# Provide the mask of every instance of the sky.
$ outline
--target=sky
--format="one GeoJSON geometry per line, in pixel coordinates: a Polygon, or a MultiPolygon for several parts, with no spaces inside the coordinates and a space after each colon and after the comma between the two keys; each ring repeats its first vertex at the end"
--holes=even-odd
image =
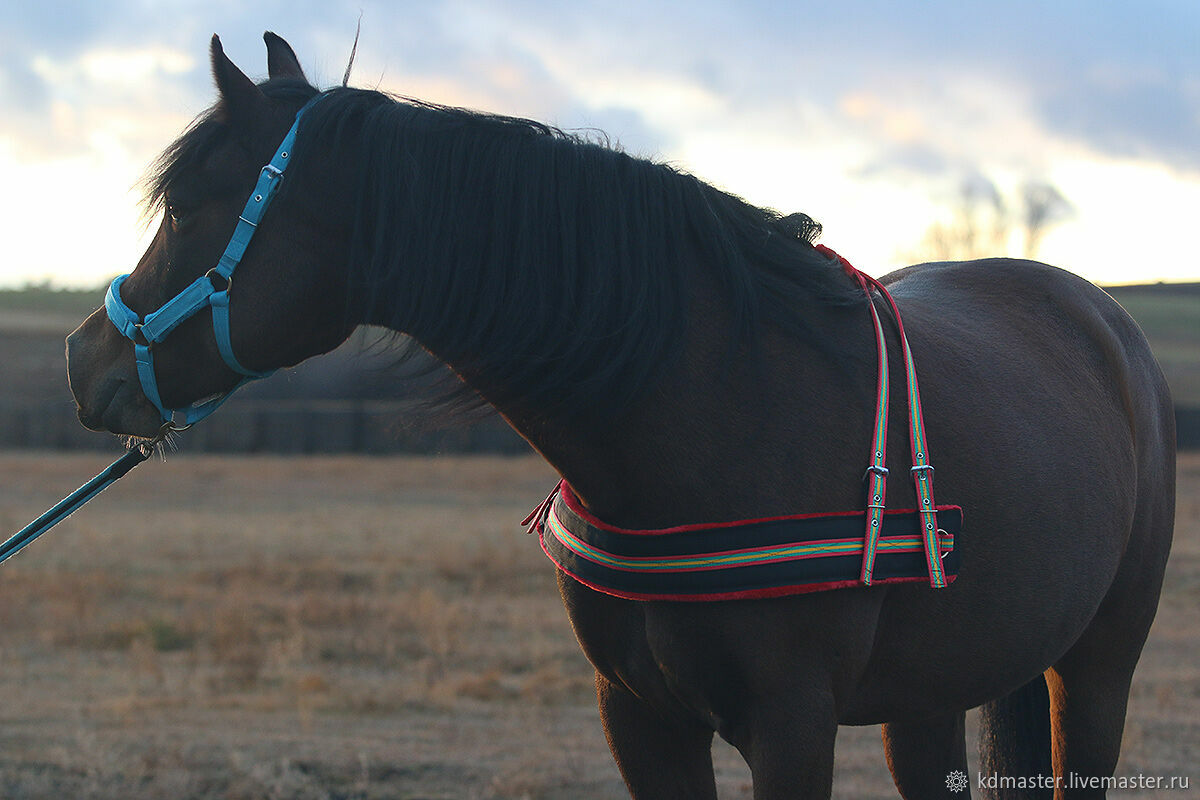
{"type": "Polygon", "coordinates": [[[263,30],[274,30],[292,43],[310,79],[322,87],[340,84],[361,12],[362,31],[350,84],[549,122],[565,129],[598,128],[630,153],[673,165],[761,206],[807,213],[824,225],[822,241],[874,276],[939,254],[938,243],[973,218],[993,255],[1030,255],[1022,221],[1024,193],[1033,186],[1054,201],[1033,255],[1100,283],[1200,280],[1200,34],[1200,4],[1191,0],[1011,0],[1007,2],[840,0],[642,2],[431,0],[257,0],[40,2],[0,4],[0,286],[42,282],[88,288],[133,268],[153,228],[143,217],[138,182],[150,161],[215,98],[208,63],[208,38],[218,32],[230,57],[254,78],[266,77],[263,30]]]}

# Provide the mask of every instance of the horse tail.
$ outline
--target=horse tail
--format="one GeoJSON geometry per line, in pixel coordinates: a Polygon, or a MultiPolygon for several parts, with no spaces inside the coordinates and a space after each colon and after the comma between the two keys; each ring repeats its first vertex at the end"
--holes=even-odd
{"type": "Polygon", "coordinates": [[[1030,789],[1028,782],[1000,780],[1053,775],[1050,752],[1050,721],[1048,688],[1043,676],[1038,677],[1004,697],[984,704],[980,709],[980,770],[983,796],[992,800],[1049,800],[1053,795],[1053,789],[1030,789]]]}

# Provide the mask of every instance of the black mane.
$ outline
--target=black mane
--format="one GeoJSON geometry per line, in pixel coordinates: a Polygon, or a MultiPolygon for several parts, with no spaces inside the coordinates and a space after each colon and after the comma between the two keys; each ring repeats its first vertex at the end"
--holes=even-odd
{"type": "MultiPolygon", "coordinates": [[[[361,89],[334,88],[303,119],[284,192],[303,189],[307,170],[334,151],[347,158],[353,196],[328,199],[332,207],[349,209],[355,221],[348,257],[351,315],[407,333],[464,373],[504,377],[490,400],[519,400],[531,407],[581,412],[618,411],[635,398],[680,348],[689,284],[705,269],[727,303],[736,327],[733,341],[746,341],[761,321],[805,332],[797,298],[814,296],[835,304],[862,303],[862,293],[810,245],[821,227],[803,214],[787,216],[751,205],[670,166],[635,158],[609,145],[538,122],[434,105],[361,89]]],[[[161,156],[149,181],[151,203],[160,200],[185,161],[203,153],[223,127],[210,111],[161,156]]],[[[262,84],[270,96],[290,92],[302,103],[312,88],[262,84]]]]}

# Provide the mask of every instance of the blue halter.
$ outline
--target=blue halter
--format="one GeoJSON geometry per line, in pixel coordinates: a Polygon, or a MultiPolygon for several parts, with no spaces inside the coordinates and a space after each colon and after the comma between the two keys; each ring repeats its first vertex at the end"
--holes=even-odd
{"type": "Polygon", "coordinates": [[[322,95],[316,95],[298,112],[294,122],[269,163],[262,168],[259,179],[242,212],[234,232],[218,263],[176,296],[143,318],[130,309],[121,298],[120,289],[128,275],[121,275],[113,280],[106,293],[105,308],[109,319],[122,335],[133,342],[137,371],[144,394],[159,411],[165,424],[171,423],[176,413],[183,413],[185,427],[209,416],[235,391],[249,381],[266,377],[275,370],[260,372],[243,367],[234,354],[231,340],[229,307],[232,278],[259,223],[278,189],[293,148],[301,118],[322,95]],[[153,345],[162,341],[180,324],[205,308],[211,307],[214,333],[220,354],[228,367],[243,377],[231,390],[217,397],[182,408],[170,409],[165,407],[160,396],[153,360],[153,345]]]}

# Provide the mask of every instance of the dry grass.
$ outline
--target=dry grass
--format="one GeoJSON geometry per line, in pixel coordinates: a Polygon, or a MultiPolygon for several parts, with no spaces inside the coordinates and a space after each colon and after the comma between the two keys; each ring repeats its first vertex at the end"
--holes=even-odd
{"type": "MultiPolygon", "coordinates": [[[[590,668],[579,652],[557,598],[551,566],[516,523],[553,483],[553,475],[534,458],[224,458],[174,456],[165,464],[148,463],[0,571],[0,798],[359,798],[616,798],[624,795],[593,709],[590,668]]],[[[1162,608],[1134,687],[1122,772],[1188,775],[1200,749],[1200,491],[1200,457],[1181,460],[1180,523],[1162,608]]],[[[95,456],[44,456],[0,454],[0,529],[15,530],[101,466],[95,456]]],[[[874,729],[845,729],[839,737],[838,796],[862,798],[895,797],[874,729]]],[[[723,744],[716,753],[723,798],[749,797],[748,773],[723,744]]]]}

